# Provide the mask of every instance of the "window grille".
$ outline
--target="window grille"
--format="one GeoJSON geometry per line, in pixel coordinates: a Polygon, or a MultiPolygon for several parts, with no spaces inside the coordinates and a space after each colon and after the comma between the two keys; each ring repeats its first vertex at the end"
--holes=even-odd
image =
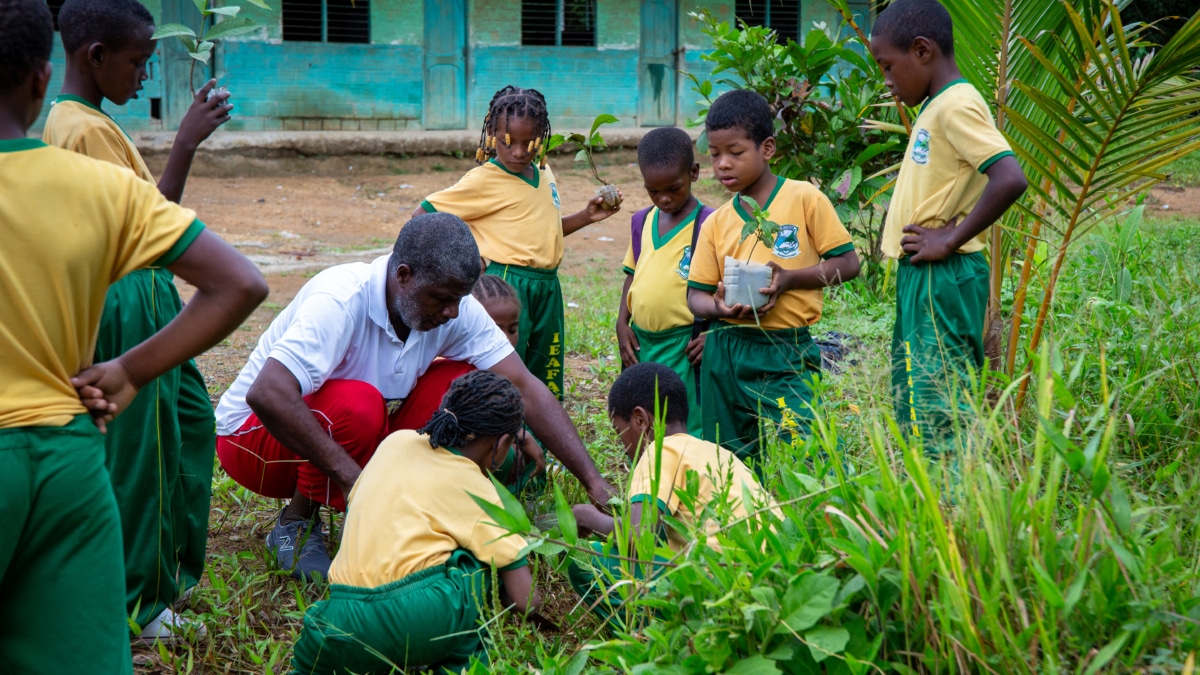
{"type": "Polygon", "coordinates": [[[522,0],[521,10],[522,32],[522,46],[595,46],[596,20],[596,0],[522,0]]]}
{"type": "Polygon", "coordinates": [[[284,41],[297,41],[343,43],[370,43],[370,21],[369,0],[282,0],[281,5],[284,41]]]}
{"type": "Polygon", "coordinates": [[[800,0],[736,0],[735,14],[738,20],[752,26],[762,26],[775,30],[781,43],[789,39],[798,40],[800,17],[800,0]]]}

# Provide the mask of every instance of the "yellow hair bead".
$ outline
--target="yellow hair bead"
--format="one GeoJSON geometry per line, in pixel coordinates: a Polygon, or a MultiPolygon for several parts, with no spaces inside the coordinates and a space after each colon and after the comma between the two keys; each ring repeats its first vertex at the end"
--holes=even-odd
{"type": "Polygon", "coordinates": [[[531,140],[528,144],[527,151],[529,152],[533,152],[535,147],[535,142],[531,140]]]}
{"type": "Polygon", "coordinates": [[[505,138],[506,147],[511,145],[511,137],[509,133],[506,133],[505,138]]]}
{"type": "Polygon", "coordinates": [[[476,158],[477,162],[483,162],[485,157],[484,149],[478,147],[476,154],[476,158]]]}

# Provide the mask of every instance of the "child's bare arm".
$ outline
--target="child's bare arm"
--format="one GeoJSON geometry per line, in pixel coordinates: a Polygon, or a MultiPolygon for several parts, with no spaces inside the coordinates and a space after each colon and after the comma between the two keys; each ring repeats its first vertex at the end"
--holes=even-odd
{"type": "Polygon", "coordinates": [[[860,261],[856,252],[852,250],[845,253],[826,259],[811,267],[787,270],[782,268],[772,260],[766,264],[773,269],[771,285],[759,291],[771,297],[760,312],[765,313],[774,305],[779,293],[789,290],[812,290],[825,288],[848,282],[858,276],[861,270],[860,261]]]}
{"type": "Polygon", "coordinates": [[[622,367],[627,368],[639,362],[637,353],[640,349],[640,345],[631,327],[631,316],[628,305],[628,295],[633,279],[633,274],[627,274],[622,289],[616,326],[616,330],[622,367]]]}
{"type": "Polygon", "coordinates": [[[523,617],[539,612],[541,605],[541,598],[534,588],[532,575],[528,566],[523,566],[518,568],[499,572],[500,578],[504,586],[504,590],[507,597],[501,600],[511,604],[519,615],[523,617]]]}
{"type": "Polygon", "coordinates": [[[591,504],[578,504],[571,507],[581,536],[587,536],[593,533],[608,536],[614,529],[614,521],[612,516],[604,513],[591,504]]]}
{"type": "Polygon", "coordinates": [[[929,262],[945,259],[997,221],[1021,196],[1028,187],[1027,180],[1016,159],[1010,155],[995,162],[985,170],[988,182],[977,204],[962,221],[948,224],[944,227],[929,229],[912,223],[903,228],[905,235],[900,244],[912,263],[929,262]]]}
{"type": "Polygon", "coordinates": [[[419,204],[413,211],[409,219],[415,218],[428,212],[419,204]]]}
{"type": "Polygon", "coordinates": [[[564,236],[569,235],[589,225],[604,220],[621,210],[619,204],[610,210],[602,207],[603,197],[598,196],[590,200],[585,208],[573,214],[562,218],[562,227],[564,236]]]}
{"type": "Polygon", "coordinates": [[[209,91],[215,87],[217,81],[213,79],[206,83],[195,95],[191,106],[181,122],[172,147],[167,164],[158,183],[159,191],[170,201],[178,203],[181,199],[193,159],[200,143],[207,139],[216,129],[230,119],[229,111],[233,108],[226,102],[230,94],[222,93],[207,99],[209,91]]]}

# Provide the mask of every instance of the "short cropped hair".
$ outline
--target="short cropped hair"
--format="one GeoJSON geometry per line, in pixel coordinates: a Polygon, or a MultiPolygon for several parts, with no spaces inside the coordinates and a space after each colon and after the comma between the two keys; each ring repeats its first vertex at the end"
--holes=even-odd
{"type": "Polygon", "coordinates": [[[656,390],[660,408],[665,408],[664,418],[666,422],[686,423],[689,412],[688,389],[681,378],[669,367],[654,362],[642,362],[624,370],[613,384],[608,397],[609,416],[618,416],[626,420],[630,419],[635,408],[640,407],[654,414],[656,390]]]}
{"type": "Polygon", "coordinates": [[[403,226],[395,243],[388,265],[389,272],[394,272],[401,265],[407,265],[421,284],[437,284],[452,281],[473,286],[481,274],[480,254],[475,240],[465,222],[453,214],[437,212],[419,215],[403,226]]]}
{"type": "Polygon", "coordinates": [[[69,54],[90,43],[99,42],[108,47],[119,47],[133,35],[135,30],[154,24],[154,18],[147,8],[136,0],[65,0],[58,17],[59,28],[65,50],[69,54]]]}
{"type": "Polygon", "coordinates": [[[689,170],[695,162],[695,157],[692,140],[686,131],[675,127],[663,127],[650,130],[639,142],[637,148],[638,164],[640,168],[677,168],[689,170]]]}
{"type": "Polygon", "coordinates": [[[893,0],[884,11],[879,14],[872,29],[872,35],[887,40],[890,44],[899,49],[907,50],[917,37],[925,37],[935,43],[946,56],[954,55],[952,18],[945,7],[937,0],[893,0]]]}
{"type": "Polygon", "coordinates": [[[774,135],[773,118],[768,102],[762,95],[750,90],[731,90],[719,96],[709,109],[705,121],[706,130],[710,132],[733,128],[741,129],[757,146],[774,135]]]}
{"type": "Polygon", "coordinates": [[[49,60],[53,44],[53,20],[45,0],[0,0],[0,91],[11,91],[23,83],[33,73],[49,60]]]}

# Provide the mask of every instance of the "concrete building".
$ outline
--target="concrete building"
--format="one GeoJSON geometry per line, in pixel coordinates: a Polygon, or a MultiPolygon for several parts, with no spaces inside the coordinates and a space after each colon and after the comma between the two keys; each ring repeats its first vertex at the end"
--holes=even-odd
{"type": "MultiPolygon", "coordinates": [[[[479,128],[493,93],[507,84],[536,88],[545,95],[555,127],[582,127],[603,111],[618,116],[621,126],[683,125],[697,110],[697,96],[682,71],[705,75],[711,66],[700,58],[710,46],[689,14],[703,9],[732,22],[736,16],[792,36],[808,32],[815,22],[839,23],[836,13],[825,0],[269,0],[272,10],[266,11],[237,0],[217,0],[218,4],[243,4],[242,14],[266,26],[256,33],[219,42],[210,66],[197,65],[193,81],[198,85],[213,72],[231,90],[236,110],[226,130],[382,130],[479,128]]],[[[164,40],[150,64],[150,77],[139,100],[108,110],[128,131],[175,129],[191,101],[189,76],[193,61],[173,39],[164,40]]],[[[198,26],[200,18],[192,0],[142,0],[159,22],[198,26]]],[[[60,87],[65,55],[56,45],[52,93],[60,87]]],[[[851,5],[862,14],[868,13],[868,0],[852,0],[851,5]]],[[[53,10],[62,0],[49,0],[53,10]]]]}

